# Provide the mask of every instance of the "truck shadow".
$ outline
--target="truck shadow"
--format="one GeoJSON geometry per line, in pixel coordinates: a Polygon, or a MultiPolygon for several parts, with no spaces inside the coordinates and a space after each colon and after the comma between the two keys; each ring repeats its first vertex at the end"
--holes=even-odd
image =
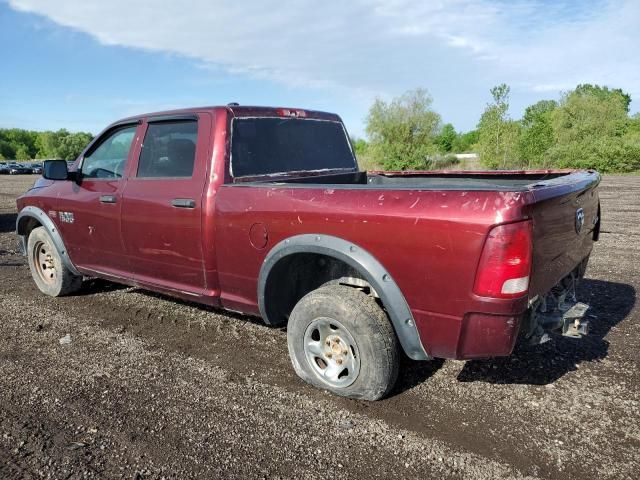
{"type": "Polygon", "coordinates": [[[540,345],[518,345],[510,357],[468,361],[458,376],[458,380],[462,382],[482,381],[487,383],[546,385],[554,382],[567,373],[578,369],[578,365],[585,362],[597,362],[608,356],[609,342],[604,338],[610,330],[627,317],[635,306],[636,292],[633,286],[627,284],[589,279],[584,279],[577,288],[577,296],[579,300],[588,303],[591,307],[588,312],[591,332],[581,340],[554,334],[550,342],[540,345]]]}
{"type": "Polygon", "coordinates": [[[444,364],[446,360],[437,358],[429,361],[415,361],[403,355],[401,362],[399,375],[396,383],[388,398],[398,395],[423,383],[435,374],[444,364]]]}
{"type": "Polygon", "coordinates": [[[92,278],[88,279],[85,279],[79,290],[69,295],[70,296],[84,296],[121,290],[132,288],[126,285],[115,283],[108,280],[97,278],[92,278]]]}
{"type": "Polygon", "coordinates": [[[14,232],[16,227],[17,213],[0,213],[0,233],[14,232]]]}

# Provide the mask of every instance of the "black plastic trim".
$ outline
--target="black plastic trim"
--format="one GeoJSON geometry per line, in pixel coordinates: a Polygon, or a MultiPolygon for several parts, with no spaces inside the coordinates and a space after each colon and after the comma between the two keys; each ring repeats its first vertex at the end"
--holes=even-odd
{"type": "Polygon", "coordinates": [[[158,115],[152,116],[147,118],[147,123],[163,122],[172,121],[198,121],[198,115],[194,114],[177,114],[175,115],[158,115]]]}
{"type": "MultiPolygon", "coordinates": [[[[105,133],[115,128],[119,128],[124,126],[128,126],[139,125],[142,123],[142,119],[137,118],[139,119],[127,119],[118,121],[111,124],[102,132],[100,133],[105,133]]],[[[103,136],[104,135],[100,135],[95,137],[97,139],[103,136]]]]}
{"type": "Polygon", "coordinates": [[[47,230],[58,252],[65,267],[69,269],[74,275],[81,275],[69,257],[67,250],[57,227],[45,212],[38,208],[31,206],[27,206],[20,211],[16,221],[16,233],[22,237],[22,243],[25,247],[24,251],[26,255],[26,240],[25,233],[21,224],[25,218],[34,218],[47,230]]]}
{"type": "Polygon", "coordinates": [[[368,252],[353,243],[337,237],[319,234],[305,234],[288,238],[275,245],[267,255],[261,268],[258,283],[258,301],[261,314],[266,323],[271,323],[266,313],[265,302],[265,296],[266,286],[270,272],[277,262],[289,255],[297,253],[314,253],[327,255],[342,261],[358,271],[375,290],[386,309],[404,351],[409,357],[415,360],[426,360],[431,359],[422,346],[413,316],[400,289],[391,276],[377,260],[368,252]]]}

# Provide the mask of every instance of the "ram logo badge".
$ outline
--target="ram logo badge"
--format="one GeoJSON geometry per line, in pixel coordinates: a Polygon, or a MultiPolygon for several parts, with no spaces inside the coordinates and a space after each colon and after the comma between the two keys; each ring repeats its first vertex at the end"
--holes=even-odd
{"type": "Polygon", "coordinates": [[[578,208],[576,211],[575,218],[575,228],[577,233],[580,233],[584,224],[585,216],[584,212],[582,208],[578,208]]]}

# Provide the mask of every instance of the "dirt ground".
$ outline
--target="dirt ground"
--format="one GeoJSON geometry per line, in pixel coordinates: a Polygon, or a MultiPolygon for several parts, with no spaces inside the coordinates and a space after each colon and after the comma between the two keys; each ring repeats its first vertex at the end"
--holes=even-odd
{"type": "Polygon", "coordinates": [[[605,176],[602,183],[603,233],[591,257],[587,278],[578,289],[580,298],[591,305],[592,334],[584,340],[557,338],[543,346],[520,348],[512,357],[480,361],[404,362],[397,387],[389,399],[372,403],[337,398],[304,385],[294,374],[287,355],[286,331],[264,326],[254,319],[216,311],[102,281],[87,281],[79,295],[54,300],[40,294],[31,280],[26,260],[17,253],[14,233],[16,196],[32,184],[34,176],[0,177],[0,478],[464,478],[637,479],[640,471],[640,310],[636,304],[636,291],[640,286],[640,176],[605,176]],[[71,343],[60,344],[68,333],[71,343]]]}

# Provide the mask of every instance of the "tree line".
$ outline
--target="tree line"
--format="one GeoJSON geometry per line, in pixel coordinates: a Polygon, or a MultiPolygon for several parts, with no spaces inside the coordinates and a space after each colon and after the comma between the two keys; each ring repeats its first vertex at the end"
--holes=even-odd
{"type": "Polygon", "coordinates": [[[424,89],[413,90],[388,102],[378,99],[372,104],[366,119],[367,140],[357,138],[354,142],[356,153],[365,165],[392,170],[444,168],[458,161],[451,153],[475,152],[479,154],[481,165],[490,169],[550,168],[595,168],[602,172],[624,172],[640,170],[640,114],[629,116],[631,97],[620,89],[588,84],[579,85],[573,90],[562,94],[559,100],[542,100],[526,108],[523,117],[517,120],[508,117],[510,89],[505,83],[490,89],[492,101],[487,104],[475,129],[469,132],[456,132],[452,124],[443,124],[440,115],[432,109],[432,99],[424,89]]]}
{"type": "MultiPolygon", "coordinates": [[[[491,100],[486,106],[475,129],[468,132],[457,132],[452,124],[442,122],[441,116],[432,108],[432,98],[425,89],[412,90],[388,102],[378,99],[373,102],[366,118],[367,139],[353,139],[354,148],[361,164],[366,168],[379,168],[390,170],[447,168],[459,161],[453,154],[471,152],[479,153],[481,165],[491,169],[549,168],[595,168],[602,172],[624,172],[640,170],[640,115],[629,115],[631,97],[620,89],[588,84],[579,85],[573,90],[566,92],[557,100],[542,100],[526,108],[521,119],[511,119],[509,113],[510,88],[504,83],[491,89],[491,100]]],[[[40,132],[18,129],[0,129],[0,159],[24,160],[42,158],[75,159],[92,139],[92,134],[85,132],[72,133],[64,129],[40,132]]]]}
{"type": "Polygon", "coordinates": [[[11,129],[0,129],[0,159],[22,160],[39,159],[55,159],[74,160],[92,139],[93,135],[86,132],[77,132],[73,133],[63,129],[55,131],[33,131],[13,128],[11,129]]]}

